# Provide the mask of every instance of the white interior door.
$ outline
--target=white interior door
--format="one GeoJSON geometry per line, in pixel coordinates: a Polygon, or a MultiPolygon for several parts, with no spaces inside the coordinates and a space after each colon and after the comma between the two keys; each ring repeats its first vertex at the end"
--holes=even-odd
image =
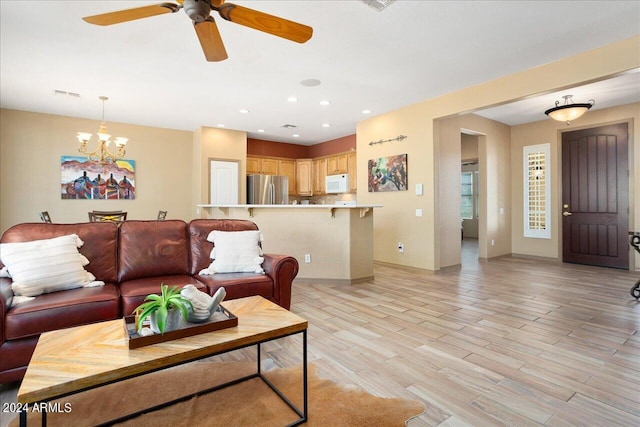
{"type": "Polygon", "coordinates": [[[219,205],[229,205],[238,204],[239,187],[239,163],[235,161],[230,161],[210,160],[210,192],[209,203],[219,205]]]}

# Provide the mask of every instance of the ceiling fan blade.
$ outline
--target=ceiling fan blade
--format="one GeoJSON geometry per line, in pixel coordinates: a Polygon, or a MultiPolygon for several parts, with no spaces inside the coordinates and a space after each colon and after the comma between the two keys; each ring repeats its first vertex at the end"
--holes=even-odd
{"type": "Polygon", "coordinates": [[[308,26],[241,6],[229,3],[224,3],[219,7],[215,8],[223,19],[280,37],[300,43],[304,43],[310,39],[313,33],[313,29],[308,26]]]}
{"type": "Polygon", "coordinates": [[[175,13],[183,6],[171,3],[162,3],[160,4],[152,5],[141,7],[123,10],[102,14],[90,16],[82,18],[85,21],[91,24],[104,26],[116,24],[163,14],[168,13],[175,13]]]}
{"type": "Polygon", "coordinates": [[[216,23],[212,17],[208,17],[206,20],[199,22],[194,22],[194,27],[206,58],[210,62],[215,62],[222,61],[228,58],[228,56],[216,23]]]}

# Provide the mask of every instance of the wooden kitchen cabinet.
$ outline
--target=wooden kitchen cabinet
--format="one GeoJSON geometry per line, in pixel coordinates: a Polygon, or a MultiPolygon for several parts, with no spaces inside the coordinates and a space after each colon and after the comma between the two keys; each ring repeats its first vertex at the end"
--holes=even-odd
{"type": "Polygon", "coordinates": [[[325,178],[327,174],[327,158],[322,158],[313,160],[313,195],[321,194],[325,194],[325,178]]]}
{"type": "Polygon", "coordinates": [[[287,160],[279,159],[278,162],[278,175],[284,176],[288,176],[288,184],[289,188],[288,193],[290,195],[296,195],[297,191],[296,186],[296,160],[287,160]]]}
{"type": "Polygon", "coordinates": [[[343,174],[348,172],[348,158],[347,153],[337,155],[333,156],[327,158],[327,175],[343,174]]]}
{"type": "Polygon", "coordinates": [[[296,162],[296,180],[297,194],[303,196],[313,196],[313,184],[312,180],[313,174],[313,164],[311,159],[297,159],[296,162]]]}
{"type": "Polygon", "coordinates": [[[262,173],[268,175],[278,175],[278,160],[276,159],[266,158],[262,158],[262,173]]]}
{"type": "Polygon", "coordinates": [[[255,174],[278,175],[278,160],[273,158],[256,157],[252,156],[247,156],[246,161],[246,175],[255,174]]]}
{"type": "Polygon", "coordinates": [[[256,174],[260,174],[261,168],[261,159],[256,157],[247,157],[246,160],[246,173],[247,175],[256,174]]]}
{"type": "Polygon", "coordinates": [[[355,150],[343,153],[310,159],[293,159],[277,157],[246,156],[246,175],[257,174],[288,176],[289,180],[289,196],[299,195],[303,196],[322,195],[326,194],[325,179],[327,175],[349,174],[349,192],[357,192],[357,177],[356,154],[355,150]]]}
{"type": "Polygon", "coordinates": [[[356,152],[351,152],[347,154],[347,159],[349,179],[349,192],[357,192],[357,169],[356,152]]]}

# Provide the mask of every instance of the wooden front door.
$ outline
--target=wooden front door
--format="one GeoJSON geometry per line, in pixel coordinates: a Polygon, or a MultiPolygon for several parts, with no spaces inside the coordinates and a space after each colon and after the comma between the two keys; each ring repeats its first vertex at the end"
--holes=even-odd
{"type": "Polygon", "coordinates": [[[563,261],[567,262],[628,269],[629,260],[628,225],[629,210],[628,189],[628,127],[626,123],[563,133],[562,138],[562,167],[563,261]]]}

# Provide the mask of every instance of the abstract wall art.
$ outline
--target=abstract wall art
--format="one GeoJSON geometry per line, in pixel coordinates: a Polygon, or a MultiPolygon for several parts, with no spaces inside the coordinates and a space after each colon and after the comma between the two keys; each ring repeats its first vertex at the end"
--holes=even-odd
{"type": "Polygon", "coordinates": [[[131,200],[135,199],[135,161],[123,159],[113,163],[101,164],[96,161],[91,161],[87,157],[75,156],[61,156],[61,199],[89,199],[102,200],[118,199],[131,200]]]}
{"type": "Polygon", "coordinates": [[[368,161],[368,192],[406,191],[408,182],[407,169],[407,154],[402,154],[393,156],[375,158],[368,161]]]}

